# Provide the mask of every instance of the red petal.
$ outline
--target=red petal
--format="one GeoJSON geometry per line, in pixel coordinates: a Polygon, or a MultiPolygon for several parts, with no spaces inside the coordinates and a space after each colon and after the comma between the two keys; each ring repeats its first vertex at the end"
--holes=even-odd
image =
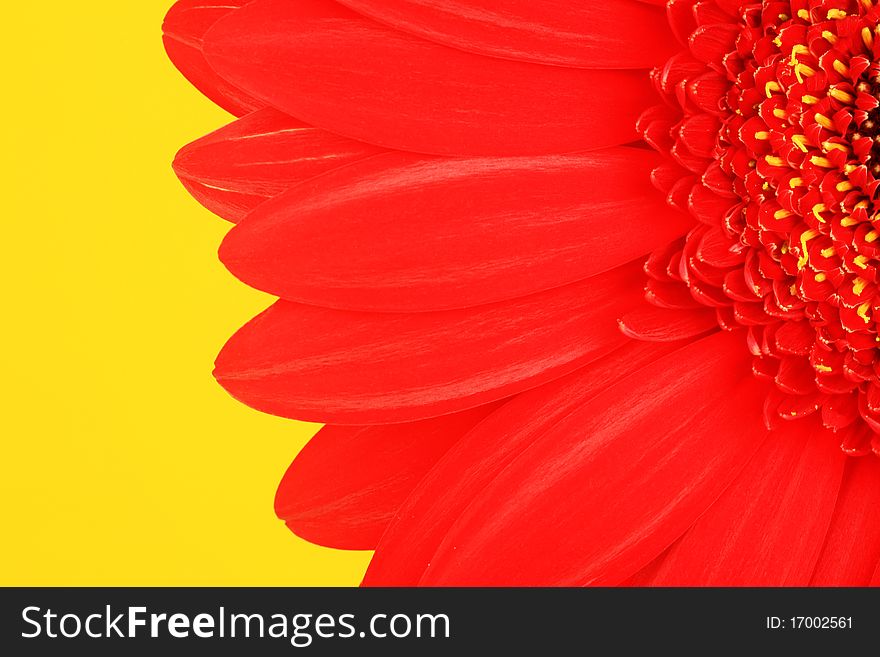
{"type": "Polygon", "coordinates": [[[252,113],[189,144],[178,152],[173,165],[175,171],[183,184],[198,201],[215,214],[234,222],[239,221],[259,204],[296,184],[331,170],[384,151],[377,147],[341,137],[313,127],[269,107],[252,113]]]}
{"type": "Polygon", "coordinates": [[[377,424],[409,421],[453,412],[497,400],[557,378],[605,354],[627,339],[618,332],[615,319],[638,300],[640,271],[634,263],[582,282],[519,299],[466,309],[416,314],[366,313],[333,310],[280,301],[249,322],[228,341],[216,360],[215,377],[233,396],[258,410],[287,417],[340,424],[377,424]]]}
{"type": "Polygon", "coordinates": [[[766,391],[748,372],[748,357],[741,334],[718,333],[662,358],[612,386],[546,431],[484,488],[455,523],[433,557],[420,583],[427,585],[611,585],[624,580],[655,557],[688,528],[730,482],[764,439],[759,401],[766,391]]]}
{"type": "Polygon", "coordinates": [[[531,0],[508,0],[500,4],[495,0],[444,0],[428,3],[405,0],[337,0],[342,4],[390,26],[458,49],[510,59],[591,69],[647,68],[662,64],[677,51],[672,35],[664,29],[665,17],[662,10],[628,0],[606,0],[600,3],[538,2],[531,0]]]}
{"type": "Polygon", "coordinates": [[[163,25],[163,42],[169,58],[189,82],[216,104],[237,116],[246,114],[266,104],[220,78],[209,66],[202,51],[202,38],[206,31],[219,19],[245,4],[248,0],[178,0],[166,14],[163,25]]]}
{"type": "Polygon", "coordinates": [[[587,154],[522,158],[443,159],[396,153],[370,158],[299,186],[259,208],[227,236],[220,250],[221,260],[244,282],[286,299],[328,307],[362,310],[438,310],[470,306],[516,297],[578,281],[619,266],[686,232],[693,220],[667,206],[646,180],[658,157],[641,149],[619,147],[587,154]]]}
{"type": "Polygon", "coordinates": [[[622,331],[630,337],[640,340],[659,342],[666,342],[695,337],[718,328],[715,311],[709,308],[679,309],[668,309],[648,305],[644,305],[626,314],[619,322],[622,331]]]}
{"type": "Polygon", "coordinates": [[[418,486],[402,507],[382,538],[364,579],[364,586],[397,586],[416,585],[445,534],[474,497],[518,455],[559,420],[616,381],[673,350],[676,345],[630,342],[605,357],[558,380],[519,395],[487,419],[452,448],[418,486]]]}
{"type": "Polygon", "coordinates": [[[743,473],[693,527],[666,554],[649,585],[661,586],[803,586],[808,584],[828,530],[843,473],[846,457],[831,434],[810,420],[800,420],[777,428],[743,473]]]}
{"type": "Polygon", "coordinates": [[[811,581],[810,586],[866,586],[870,584],[873,571],[880,555],[880,461],[872,457],[850,458],[827,537],[811,581]]]}
{"type": "Polygon", "coordinates": [[[352,550],[373,549],[394,513],[425,474],[453,444],[496,408],[499,404],[490,404],[466,411],[418,422],[366,427],[325,426],[301,450],[283,477],[275,496],[275,512],[295,534],[313,543],[335,548],[352,550]]]}
{"type": "Polygon", "coordinates": [[[329,0],[257,0],[217,23],[204,38],[208,62],[226,79],[280,109],[330,131],[387,147],[436,154],[536,154],[584,150],[629,142],[636,138],[635,120],[651,99],[650,83],[644,71],[579,70],[498,59],[467,53],[417,38],[367,19],[329,0]]]}

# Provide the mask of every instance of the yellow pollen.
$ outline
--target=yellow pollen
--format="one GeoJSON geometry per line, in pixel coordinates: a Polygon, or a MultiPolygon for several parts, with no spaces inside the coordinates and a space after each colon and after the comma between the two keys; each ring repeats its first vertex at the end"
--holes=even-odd
{"type": "Polygon", "coordinates": [[[840,150],[844,152],[848,152],[847,147],[841,144],[831,142],[826,140],[826,141],[822,142],[822,146],[825,152],[832,150],[840,150]]]}
{"type": "Polygon", "coordinates": [[[787,14],[781,13],[779,15],[778,13],[778,18],[783,22],[790,20],[790,18],[787,14]]]}
{"type": "Polygon", "coordinates": [[[799,62],[795,67],[795,74],[799,82],[803,83],[805,77],[810,77],[814,75],[816,71],[810,67],[799,62]]]}
{"type": "Polygon", "coordinates": [[[827,158],[818,156],[811,156],[810,162],[817,166],[830,169],[834,166],[827,158]]]}
{"type": "Polygon", "coordinates": [[[803,179],[799,177],[794,177],[789,180],[789,184],[790,188],[794,188],[799,187],[804,185],[803,179]]]}
{"type": "Polygon", "coordinates": [[[776,36],[772,41],[772,43],[778,47],[778,48],[782,46],[782,43],[780,37],[776,36]]]}
{"type": "Polygon", "coordinates": [[[800,240],[801,248],[801,255],[797,264],[798,268],[801,269],[809,262],[809,255],[807,246],[807,242],[820,235],[820,231],[813,229],[809,229],[801,234],[800,240]]]}
{"type": "Polygon", "coordinates": [[[870,322],[870,320],[868,316],[868,312],[870,309],[871,304],[870,301],[866,301],[859,306],[857,310],[857,315],[863,319],[866,324],[870,322]]]}
{"type": "Polygon", "coordinates": [[[833,128],[833,124],[829,118],[820,113],[815,113],[814,116],[816,122],[823,127],[829,130],[833,128]]]}
{"type": "Polygon", "coordinates": [[[846,18],[848,14],[844,11],[836,8],[833,8],[827,11],[827,19],[830,20],[841,19],[846,18]]]}
{"type": "Polygon", "coordinates": [[[816,273],[815,278],[814,276],[815,281],[821,283],[828,279],[827,278],[826,274],[822,272],[818,272],[820,273],[816,273]]]}
{"type": "Polygon", "coordinates": [[[826,40],[833,45],[838,41],[837,36],[828,30],[824,30],[821,35],[826,40]]]}
{"type": "Polygon", "coordinates": [[[764,141],[769,139],[771,134],[767,131],[759,131],[755,133],[755,137],[756,139],[764,141]]]}
{"type": "Polygon", "coordinates": [[[852,290],[855,295],[860,296],[868,284],[868,281],[860,277],[856,277],[853,282],[852,290]]]}
{"type": "Polygon", "coordinates": [[[818,98],[812,95],[805,95],[801,97],[801,101],[805,104],[809,105],[813,105],[819,102],[818,98]]]}
{"type": "Polygon", "coordinates": [[[871,31],[868,27],[864,27],[861,31],[861,36],[865,46],[869,49],[873,49],[873,35],[871,31]]]}
{"type": "Polygon", "coordinates": [[[840,192],[844,192],[852,190],[854,186],[848,181],[841,181],[835,186],[836,190],[840,192]]]}
{"type": "Polygon", "coordinates": [[[865,242],[872,243],[877,240],[880,235],[876,230],[871,230],[870,232],[866,234],[865,238],[865,242]]]}
{"type": "Polygon", "coordinates": [[[840,74],[844,76],[849,76],[849,67],[839,60],[835,60],[833,63],[833,68],[840,74]]]}
{"type": "Polygon", "coordinates": [[[832,368],[822,364],[817,364],[814,366],[816,371],[825,373],[833,371],[832,368]]]}
{"type": "Polygon", "coordinates": [[[787,112],[784,109],[780,108],[775,108],[772,113],[776,117],[780,119],[786,119],[788,116],[787,112]]]}
{"type": "Polygon", "coordinates": [[[789,63],[790,66],[794,66],[798,63],[797,56],[801,54],[805,54],[809,52],[808,48],[803,44],[795,44],[792,48],[789,63]]]}
{"type": "MultiPolygon", "coordinates": [[[[835,254],[835,248],[833,247],[828,247],[826,248],[821,250],[820,253],[822,257],[829,258],[835,254]]],[[[824,274],[820,274],[823,276],[824,278],[824,274]]]]}
{"type": "MultiPolygon", "coordinates": [[[[764,159],[768,164],[772,166],[781,167],[786,166],[785,162],[781,157],[772,155],[766,155],[764,159]]],[[[829,167],[830,169],[830,162],[829,167]]]]}
{"type": "Polygon", "coordinates": [[[803,20],[808,21],[810,20],[809,12],[805,9],[799,9],[797,13],[797,16],[803,20]]]}
{"type": "Polygon", "coordinates": [[[768,99],[771,97],[773,92],[781,91],[781,86],[775,81],[770,81],[765,84],[765,93],[768,99]]]}
{"type": "Polygon", "coordinates": [[[828,210],[824,203],[818,203],[812,207],[812,213],[817,220],[822,223],[827,223],[825,219],[821,215],[820,213],[828,210]]]}
{"type": "Polygon", "coordinates": [[[860,208],[862,209],[867,208],[869,204],[867,200],[862,200],[857,203],[856,203],[854,207],[858,209],[860,208]]]}
{"type": "Polygon", "coordinates": [[[844,172],[848,175],[852,174],[857,168],[857,166],[853,164],[846,164],[844,167],[844,172]]]}
{"type": "Polygon", "coordinates": [[[785,209],[780,209],[774,212],[774,219],[779,220],[784,219],[792,215],[792,212],[785,209]]]}
{"type": "Polygon", "coordinates": [[[854,102],[854,97],[841,89],[837,88],[833,88],[829,91],[829,95],[833,98],[841,102],[848,104],[854,102]]]}
{"type": "Polygon", "coordinates": [[[858,224],[858,221],[851,216],[845,216],[841,221],[841,227],[850,227],[858,224]]]}
{"type": "Polygon", "coordinates": [[[808,146],[810,143],[805,135],[796,134],[791,137],[791,141],[803,152],[809,151],[808,146]]]}
{"type": "Polygon", "coordinates": [[[868,269],[868,259],[865,255],[860,255],[854,258],[854,264],[862,269],[868,269]]]}
{"type": "Polygon", "coordinates": [[[780,249],[781,253],[783,254],[787,254],[789,249],[787,245],[783,244],[780,249]]]}

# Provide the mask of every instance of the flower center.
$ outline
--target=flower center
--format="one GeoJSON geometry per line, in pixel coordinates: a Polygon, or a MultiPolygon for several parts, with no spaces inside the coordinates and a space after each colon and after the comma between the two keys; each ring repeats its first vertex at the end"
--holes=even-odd
{"type": "Polygon", "coordinates": [[[702,222],[681,243],[655,253],[645,268],[658,291],[675,282],[686,284],[694,300],[715,308],[722,329],[746,328],[756,374],[776,382],[764,411],[769,420],[795,419],[820,411],[824,425],[843,434],[843,449],[852,454],[880,453],[880,229],[880,116],[880,11],[868,0],[794,1],[735,6],[729,0],[697,3],[672,1],[668,9],[674,31],[688,35],[689,51],[677,55],[653,76],[665,104],[647,111],[638,124],[647,142],[671,155],[673,162],[655,171],[654,180],[672,204],[689,210],[702,222]]]}

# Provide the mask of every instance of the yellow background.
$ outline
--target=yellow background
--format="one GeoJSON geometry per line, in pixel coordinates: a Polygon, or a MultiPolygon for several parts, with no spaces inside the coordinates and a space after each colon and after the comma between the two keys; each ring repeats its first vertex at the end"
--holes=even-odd
{"type": "Polygon", "coordinates": [[[96,2],[8,3],[4,8],[3,152],[2,321],[2,467],[3,539],[0,545],[0,585],[356,585],[370,556],[315,547],[296,538],[272,514],[274,488],[293,456],[316,427],[262,415],[232,400],[211,378],[212,360],[229,334],[271,301],[235,280],[216,259],[216,247],[229,225],[200,208],[178,185],[169,165],[177,148],[231,119],[189,86],[163,55],[159,27],[171,0],[109,1],[96,2]]]}

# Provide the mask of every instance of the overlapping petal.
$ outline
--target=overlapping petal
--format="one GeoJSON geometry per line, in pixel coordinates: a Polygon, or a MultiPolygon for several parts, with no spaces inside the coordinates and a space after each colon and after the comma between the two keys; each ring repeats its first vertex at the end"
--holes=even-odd
{"type": "Polygon", "coordinates": [[[686,215],[668,207],[648,185],[649,171],[660,160],[643,149],[620,147],[582,154],[533,157],[451,159],[392,153],[366,159],[297,187],[258,208],[228,234],[220,250],[220,258],[234,274],[250,285],[293,301],[345,309],[393,311],[440,310],[478,305],[525,295],[589,278],[647,253],[658,242],[669,241],[685,233],[693,223],[686,215]]]}
{"type": "Polygon", "coordinates": [[[617,585],[661,553],[711,505],[760,446],[768,432],[762,428],[758,404],[765,391],[752,380],[742,348],[742,334],[715,334],[654,362],[608,388],[543,433],[479,493],[453,525],[432,557],[420,583],[428,585],[617,585]],[[732,412],[741,414],[738,423],[729,422],[732,412]]]}
{"type": "Polygon", "coordinates": [[[617,329],[615,320],[640,297],[639,264],[633,263],[582,282],[509,301],[450,311],[406,314],[349,312],[280,301],[240,329],[226,344],[216,360],[215,377],[230,394],[254,408],[286,417],[339,424],[378,424],[416,420],[465,409],[507,397],[559,377],[611,351],[627,340],[617,329]]]}
{"type": "Polygon", "coordinates": [[[178,153],[173,164],[174,170],[187,190],[210,211],[232,222],[239,221],[260,204],[293,186],[326,172],[385,151],[377,147],[320,130],[271,108],[265,108],[251,113],[183,147],[178,153]]]}
{"type": "Polygon", "coordinates": [[[677,50],[668,30],[656,29],[665,23],[664,11],[632,0],[615,0],[576,2],[564,0],[504,0],[500,2],[496,0],[337,0],[351,9],[401,30],[466,51],[523,61],[593,69],[649,68],[663,63],[677,50]]]}
{"type": "Polygon", "coordinates": [[[328,0],[256,0],[217,22],[204,37],[204,49],[208,62],[224,79],[279,109],[326,130],[386,147],[442,155],[476,155],[545,154],[591,149],[629,142],[636,138],[635,119],[645,107],[650,88],[645,72],[574,69],[499,59],[460,51],[389,28],[328,0]]]}
{"type": "Polygon", "coordinates": [[[275,496],[275,512],[295,534],[313,543],[341,549],[362,550],[373,549],[396,510],[424,475],[458,439],[500,405],[496,403],[419,422],[371,426],[324,426],[302,449],[284,475],[275,496]]]}
{"type": "Polygon", "coordinates": [[[179,0],[169,10],[163,24],[163,42],[169,58],[190,83],[216,104],[238,117],[265,106],[263,102],[220,77],[206,62],[202,48],[202,40],[205,33],[217,20],[246,4],[248,0],[179,0]]]}
{"type": "Polygon", "coordinates": [[[614,352],[560,379],[517,396],[479,425],[453,447],[429,473],[408,498],[383,536],[364,579],[364,584],[371,586],[413,586],[418,584],[434,553],[453,524],[474,498],[512,461],[558,421],[596,395],[609,385],[672,351],[679,345],[639,343],[630,341],[614,352]]]}

